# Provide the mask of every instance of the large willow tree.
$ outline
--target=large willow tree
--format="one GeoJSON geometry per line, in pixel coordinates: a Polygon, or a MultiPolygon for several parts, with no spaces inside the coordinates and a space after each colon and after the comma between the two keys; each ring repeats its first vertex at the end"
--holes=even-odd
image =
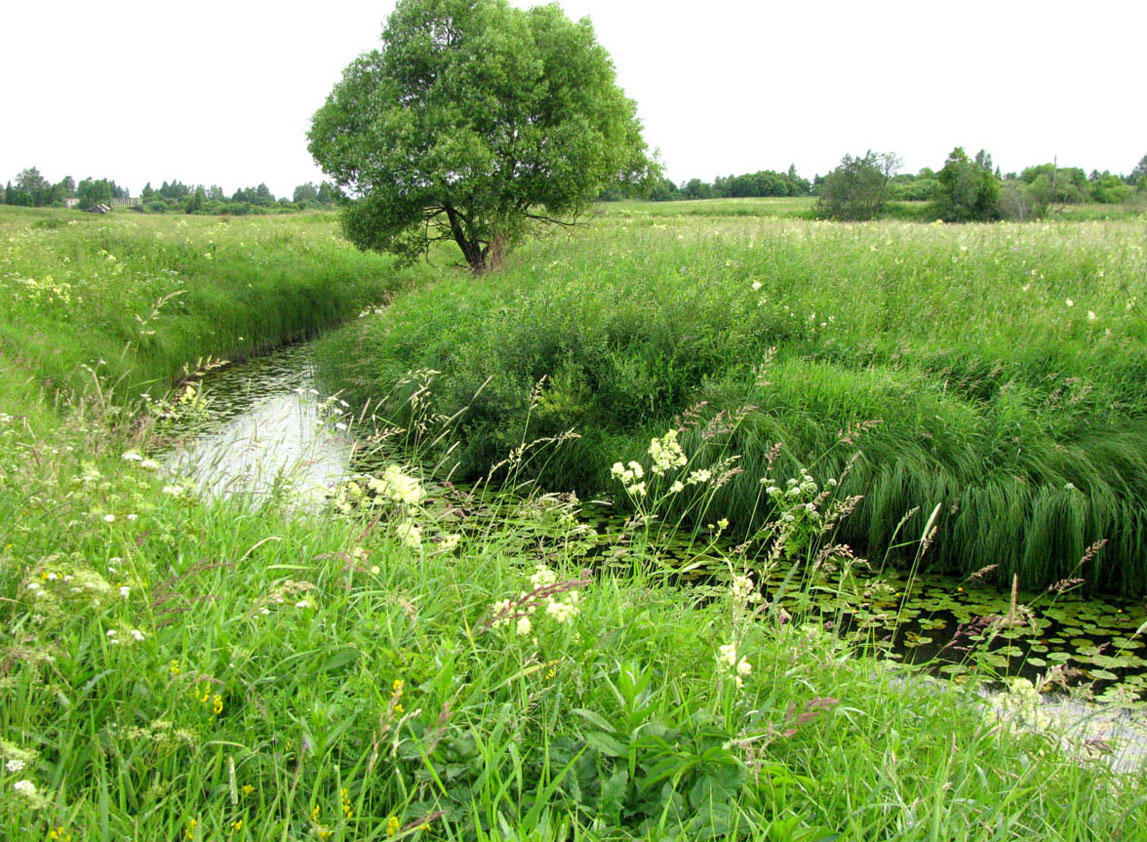
{"type": "Polygon", "coordinates": [[[312,120],[309,149],[320,166],[353,200],[344,211],[344,232],[359,248],[417,256],[437,240],[454,240],[473,271],[492,269],[533,220],[569,222],[608,185],[642,179],[650,168],[633,103],[617,86],[610,56],[597,42],[590,22],[569,20],[555,4],[520,11],[503,0],[401,0],[382,33],[382,47],[355,59],[312,120]]]}

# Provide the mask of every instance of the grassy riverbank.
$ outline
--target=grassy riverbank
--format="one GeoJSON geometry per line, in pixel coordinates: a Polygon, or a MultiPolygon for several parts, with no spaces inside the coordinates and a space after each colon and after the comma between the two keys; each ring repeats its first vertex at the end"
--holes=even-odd
{"type": "Polygon", "coordinates": [[[1140,385],[1147,370],[1147,225],[1143,221],[967,226],[885,223],[846,225],[764,217],[694,216],[687,202],[681,216],[616,209],[585,230],[539,240],[521,251],[506,271],[478,280],[454,273],[402,300],[384,315],[329,340],[331,369],[361,397],[379,397],[408,369],[436,369],[432,406],[447,416],[469,406],[459,426],[461,469],[479,472],[520,441],[573,429],[581,435],[546,464],[547,485],[593,493],[608,487],[610,465],[633,457],[687,407],[707,401],[707,413],[753,406],[733,446],[743,469],[718,496],[710,517],[728,516],[735,531],[747,535],[776,511],[761,497],[767,452],[782,441],[782,476],[814,464],[824,476],[840,474],[848,450],[837,445],[851,425],[869,425],[846,489],[865,496],[843,536],[858,547],[883,555],[906,512],[908,532],[919,532],[932,509],[941,503],[933,565],[965,574],[994,563],[997,580],[1039,587],[1078,574],[1095,587],[1131,594],[1147,591],[1147,403],[1140,385]],[[1106,537],[1108,544],[1081,574],[1075,569],[1089,544],[1106,537]]]}
{"type": "Polygon", "coordinates": [[[409,283],[410,273],[399,276],[388,258],[356,252],[338,236],[334,214],[305,214],[288,217],[154,217],[121,212],[102,217],[78,212],[1,207],[0,212],[0,354],[40,381],[76,392],[91,387],[93,370],[126,399],[146,386],[160,396],[185,366],[209,355],[233,360],[310,335],[354,316],[365,303],[381,301],[409,283]]]}
{"type": "Polygon", "coordinates": [[[0,516],[6,525],[0,567],[0,657],[4,703],[0,708],[1,828],[9,838],[138,839],[560,839],[1137,840],[1145,778],[1112,773],[1101,758],[1079,760],[1049,737],[1001,723],[969,686],[943,685],[847,651],[832,635],[799,621],[780,624],[737,586],[675,587],[631,544],[623,564],[583,578],[582,537],[561,504],[539,502],[506,508],[473,532],[457,519],[461,501],[438,490],[424,498],[405,480],[406,504],[389,504],[381,521],[195,500],[178,481],[125,456],[141,443],[108,434],[106,419],[93,408],[60,421],[5,418],[0,443],[0,516]]]}
{"type": "MultiPolygon", "coordinates": [[[[609,539],[604,552],[578,525],[570,500],[534,498],[484,513],[482,504],[395,467],[372,485],[386,501],[362,514],[333,511],[304,513],[275,498],[260,508],[195,498],[184,480],[155,469],[148,427],[120,424],[120,404],[74,380],[59,400],[43,387],[51,356],[13,353],[0,356],[0,810],[0,836],[13,839],[138,840],[624,839],[897,840],[1138,840],[1147,777],[1115,773],[1046,733],[1019,687],[1014,695],[1031,728],[995,716],[967,684],[938,684],[900,667],[858,656],[799,614],[788,621],[752,596],[741,557],[727,557],[728,574],[705,586],[681,587],[665,574],[639,528],[609,539]]],[[[281,311],[288,290],[237,304],[227,341],[213,346],[205,315],[153,318],[156,346],[226,357],[261,324],[304,324],[308,314],[281,311]]],[[[33,323],[76,360],[95,359],[87,339],[116,349],[114,308],[86,310],[75,303],[86,333],[7,304],[3,324],[10,337],[33,323]]],[[[319,218],[311,235],[295,219],[277,234],[293,248],[282,261],[353,262],[319,218]]],[[[237,256],[225,284],[185,275],[206,301],[258,287],[259,261],[244,276],[237,256]]],[[[89,229],[95,254],[73,249],[70,262],[107,261],[99,225],[123,225],[114,217],[89,229]]],[[[838,573],[805,586],[849,588],[846,558],[838,573]]],[[[151,363],[145,377],[166,380],[180,368],[151,363]]],[[[386,292],[386,284],[347,304],[351,312],[386,292]]],[[[633,453],[653,476],[648,440],[633,453]]],[[[123,301],[129,315],[161,289],[123,301]]],[[[16,233],[27,262],[36,233],[16,233]]],[[[802,532],[801,552],[815,552],[819,539],[802,532]]],[[[131,347],[115,364],[131,372],[131,347]]]]}

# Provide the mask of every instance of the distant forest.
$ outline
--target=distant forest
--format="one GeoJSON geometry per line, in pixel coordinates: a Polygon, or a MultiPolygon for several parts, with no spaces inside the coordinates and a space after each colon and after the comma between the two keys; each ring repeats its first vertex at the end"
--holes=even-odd
{"type": "Polygon", "coordinates": [[[601,199],[646,198],[655,201],[670,201],[726,198],[816,196],[819,215],[843,219],[863,220],[879,216],[888,202],[926,202],[934,217],[952,221],[1039,218],[1053,206],[1086,203],[1116,204],[1147,201],[1147,155],[1126,175],[1060,166],[1054,161],[1003,174],[993,165],[991,155],[982,150],[972,158],[957,146],[939,171],[925,167],[915,174],[900,173],[901,160],[894,154],[868,151],[862,156],[845,155],[837,168],[810,181],[799,176],[793,165],[784,173],[769,170],[715,178],[712,183],[696,178],[677,184],[666,178],[638,190],[619,188],[605,192],[601,199]]]}
{"type": "MultiPolygon", "coordinates": [[[[768,171],[716,177],[711,183],[695,178],[678,184],[664,177],[637,186],[627,185],[603,191],[598,200],[644,199],[654,201],[670,201],[759,197],[817,197],[816,214],[844,220],[867,220],[881,215],[890,201],[928,203],[927,217],[952,221],[1041,218],[1054,206],[1086,203],[1119,204],[1131,202],[1147,204],[1147,155],[1126,175],[1044,163],[1003,175],[983,149],[972,158],[957,146],[939,171],[926,167],[914,174],[900,173],[901,160],[894,154],[869,151],[862,156],[845,155],[837,169],[809,180],[798,176],[794,165],[785,172],[768,171]]],[[[101,205],[125,205],[147,213],[251,214],[332,207],[342,196],[331,182],[299,184],[290,198],[275,196],[264,183],[226,195],[221,187],[164,182],[156,189],[149,182],[136,197],[112,180],[86,178],[77,184],[70,175],[53,184],[32,166],[7,183],[0,198],[2,204],[35,207],[75,206],[86,210],[101,205]]]]}
{"type": "Polygon", "coordinates": [[[188,185],[179,181],[163,182],[158,189],[147,183],[137,197],[132,195],[128,188],[119,186],[114,180],[86,178],[77,184],[70,175],[53,184],[43,177],[37,168],[31,167],[20,172],[14,180],[7,183],[0,198],[2,204],[32,207],[64,207],[73,203],[82,210],[89,210],[99,205],[126,205],[143,212],[156,213],[171,212],[238,215],[328,207],[337,203],[340,194],[331,183],[325,181],[318,185],[310,182],[295,187],[291,198],[275,196],[265,184],[239,189],[228,197],[220,186],[188,185]]]}

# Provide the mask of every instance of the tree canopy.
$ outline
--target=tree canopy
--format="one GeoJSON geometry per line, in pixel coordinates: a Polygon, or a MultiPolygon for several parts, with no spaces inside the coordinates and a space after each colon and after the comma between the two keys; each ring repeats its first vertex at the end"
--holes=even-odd
{"type": "Polygon", "coordinates": [[[877,153],[870,150],[862,157],[856,157],[846,154],[838,167],[827,175],[820,186],[818,204],[821,212],[834,218],[846,220],[867,220],[879,215],[886,198],[888,182],[902,163],[894,153],[877,153]]]}
{"type": "Polygon", "coordinates": [[[616,84],[613,65],[587,19],[571,22],[555,4],[519,11],[504,0],[401,0],[382,33],[382,47],[357,58],[313,118],[308,148],[325,172],[354,200],[344,209],[344,230],[357,247],[417,257],[436,240],[455,240],[472,270],[492,269],[532,220],[569,222],[611,183],[641,180],[651,170],[634,105],[616,84]]]}

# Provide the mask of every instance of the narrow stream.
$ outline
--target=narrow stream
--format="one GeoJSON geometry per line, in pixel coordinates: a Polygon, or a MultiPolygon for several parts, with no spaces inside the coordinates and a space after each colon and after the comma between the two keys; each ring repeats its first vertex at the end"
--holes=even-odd
{"type": "MultiPolygon", "coordinates": [[[[1018,593],[1018,604],[1033,607],[1022,614],[1022,621],[999,625],[984,638],[985,618],[1009,616],[1010,594],[927,572],[908,582],[899,571],[885,570],[874,593],[856,588],[851,598],[835,587],[820,590],[817,608],[827,625],[848,638],[874,643],[889,656],[909,662],[927,663],[934,673],[957,679],[983,669],[1036,681],[1058,666],[1076,683],[1090,683],[1104,702],[1120,701],[1120,705],[1087,705],[1062,697],[1049,697],[1041,710],[1061,732],[1085,729],[1088,737],[1123,746],[1112,762],[1119,768],[1138,768],[1147,758],[1147,719],[1141,706],[1128,711],[1121,702],[1147,693],[1147,644],[1138,630],[1147,618],[1147,602],[1141,599],[1095,599],[1074,592],[1051,599],[1048,594],[1018,593]]],[[[207,421],[167,455],[169,469],[190,478],[203,495],[247,495],[255,504],[273,494],[288,494],[305,507],[321,506],[327,491],[349,472],[353,442],[339,418],[339,401],[319,393],[310,347],[303,343],[210,373],[203,384],[209,401],[207,421]]],[[[603,536],[617,533],[620,519],[615,515],[587,515],[603,536]]],[[[775,594],[778,580],[761,583],[771,598],[775,594]]],[[[663,549],[667,561],[676,557],[673,545],[663,549]]]]}
{"type": "Polygon", "coordinates": [[[337,402],[320,394],[316,387],[314,364],[308,344],[299,344],[209,373],[204,385],[208,402],[206,423],[167,456],[170,469],[191,479],[201,493],[224,496],[244,494],[256,501],[275,493],[291,493],[306,505],[316,505],[324,495],[348,470],[353,443],[337,419],[337,402]]]}

